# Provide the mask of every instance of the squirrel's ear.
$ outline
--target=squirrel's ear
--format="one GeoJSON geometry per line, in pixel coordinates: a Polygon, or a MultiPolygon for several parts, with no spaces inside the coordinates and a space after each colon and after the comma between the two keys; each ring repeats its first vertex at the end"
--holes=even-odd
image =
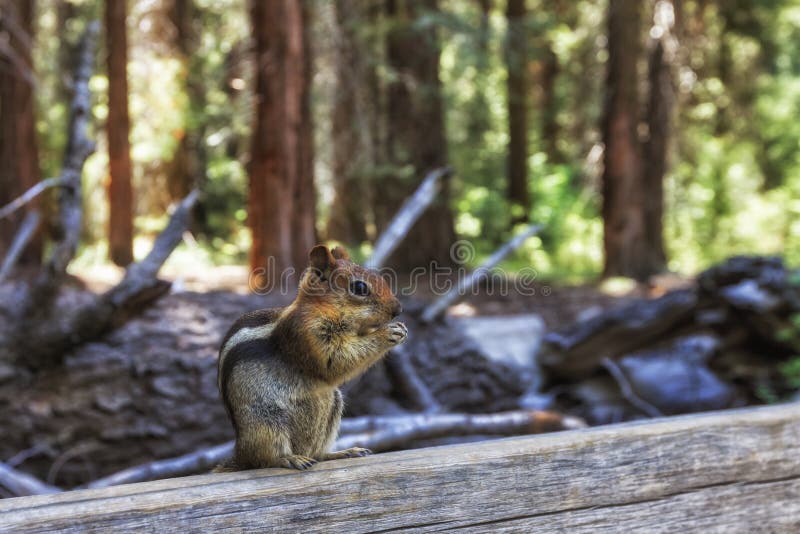
{"type": "Polygon", "coordinates": [[[349,261],[350,259],[349,254],[345,248],[338,246],[332,249],[331,253],[334,258],[338,260],[345,260],[349,261]]]}
{"type": "Polygon", "coordinates": [[[330,250],[325,245],[317,245],[311,249],[309,254],[310,266],[317,270],[323,280],[327,278],[332,270],[335,268],[335,263],[336,261],[330,250]]]}

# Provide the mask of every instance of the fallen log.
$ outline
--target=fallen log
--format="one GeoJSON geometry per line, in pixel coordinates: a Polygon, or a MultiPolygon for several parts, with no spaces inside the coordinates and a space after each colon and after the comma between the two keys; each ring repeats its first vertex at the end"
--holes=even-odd
{"type": "Polygon", "coordinates": [[[376,241],[372,254],[365,262],[366,267],[379,270],[408,233],[413,225],[431,204],[434,200],[440,188],[440,181],[447,178],[452,172],[451,168],[445,167],[431,171],[412,195],[403,204],[386,229],[376,241]]]}
{"type": "Polygon", "coordinates": [[[561,530],[571,532],[623,531],[741,531],[796,532],[800,519],[800,404],[676,417],[569,432],[399,452],[323,463],[304,473],[275,469],[219,474],[0,501],[0,522],[6,530],[33,532],[113,531],[118,534],[145,530],[178,531],[205,530],[316,532],[394,531],[453,529],[530,532],[561,530]]]}
{"type": "Polygon", "coordinates": [[[694,290],[678,290],[653,301],[642,301],[617,309],[613,309],[587,321],[578,322],[562,330],[545,335],[539,361],[549,376],[561,379],[574,380],[589,376],[602,368],[603,358],[614,358],[659,340],[667,333],[691,322],[698,305],[698,297],[694,290]]]}
{"type": "Polygon", "coordinates": [[[421,316],[421,322],[430,323],[443,314],[447,308],[464,296],[468,290],[489,276],[491,270],[499,264],[506,256],[520,247],[526,239],[533,236],[541,230],[541,225],[530,225],[521,232],[498,249],[482,264],[469,275],[459,281],[457,285],[426,307],[421,316]]]}

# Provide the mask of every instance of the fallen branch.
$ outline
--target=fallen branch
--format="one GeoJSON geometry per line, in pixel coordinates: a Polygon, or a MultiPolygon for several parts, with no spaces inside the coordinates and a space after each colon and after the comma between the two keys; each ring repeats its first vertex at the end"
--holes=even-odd
{"type": "Polygon", "coordinates": [[[14,496],[23,496],[49,494],[58,493],[62,491],[60,488],[49,485],[30,475],[17,470],[4,463],[0,463],[0,485],[7,490],[14,496]]]}
{"type": "Polygon", "coordinates": [[[6,218],[22,207],[29,203],[45,190],[61,185],[63,181],[61,177],[54,177],[41,181],[29,189],[22,195],[1,208],[0,209],[0,219],[6,218]]]}
{"type": "Polygon", "coordinates": [[[216,446],[199,450],[179,457],[151,462],[130,468],[89,483],[86,487],[94,489],[123,484],[161,479],[187,475],[209,470],[226,459],[232,457],[235,442],[231,441],[216,446]]]}
{"type": "Polygon", "coordinates": [[[417,372],[411,360],[411,354],[401,346],[394,349],[386,359],[385,364],[393,377],[393,381],[400,390],[404,398],[410,400],[418,411],[425,413],[435,413],[441,411],[441,406],[417,372]]]}
{"type": "MultiPolygon", "coordinates": [[[[376,452],[397,448],[417,440],[438,438],[450,436],[485,435],[522,435],[580,428],[587,426],[580,419],[543,411],[519,411],[484,415],[456,414],[381,416],[372,416],[344,419],[340,428],[340,435],[333,448],[337,450],[357,446],[369,448],[376,452]],[[346,431],[362,431],[360,434],[349,435],[346,431]]],[[[190,475],[206,471],[227,459],[233,454],[234,442],[230,441],[213,447],[202,449],[174,458],[155,461],[132,467],[89,483],[86,488],[100,488],[117,485],[190,475]]]]}
{"type": "Polygon", "coordinates": [[[16,328],[20,334],[0,344],[0,359],[13,355],[11,359],[34,368],[45,366],[57,362],[69,349],[99,337],[110,329],[125,321],[131,314],[167,292],[172,284],[157,278],[158,271],[174,249],[181,241],[183,232],[188,228],[192,209],[198,198],[198,191],[193,191],[175,209],[166,228],[157,238],[150,253],[141,261],[130,265],[120,283],[102,295],[94,298],[92,302],[81,307],[64,320],[53,320],[31,321],[21,317],[25,327],[16,328]]]}
{"type": "Polygon", "coordinates": [[[157,285],[157,276],[161,267],[181,241],[184,233],[189,228],[192,210],[199,197],[199,190],[192,190],[176,207],[166,227],[156,239],[150,252],[144,259],[129,266],[122,281],[102,297],[118,309],[129,302],[144,291],[157,285]]]}
{"type": "Polygon", "coordinates": [[[374,269],[378,269],[383,266],[385,262],[406,236],[414,224],[434,200],[440,188],[440,180],[450,175],[453,171],[449,166],[431,171],[412,195],[403,204],[388,226],[377,240],[372,255],[365,261],[365,266],[374,269]]]}
{"type": "Polygon", "coordinates": [[[530,225],[522,232],[495,251],[482,265],[477,268],[468,276],[463,279],[452,289],[426,307],[421,316],[422,323],[429,323],[437,318],[451,305],[465,295],[467,291],[489,276],[490,270],[496,266],[509,254],[521,246],[526,239],[538,233],[541,229],[541,225],[530,225]]]}
{"type": "Polygon", "coordinates": [[[452,436],[483,435],[501,435],[506,436],[541,433],[581,428],[587,426],[582,420],[553,412],[524,410],[504,412],[493,414],[428,414],[404,416],[391,416],[396,422],[374,431],[342,436],[336,441],[336,449],[342,449],[356,446],[368,448],[376,452],[409,447],[414,441],[452,436]]]}
{"type": "Polygon", "coordinates": [[[654,406],[637,395],[624,373],[612,359],[606,357],[602,359],[602,364],[619,386],[621,393],[626,400],[635,407],[650,417],[659,417],[665,415],[654,406]]]}
{"type": "Polygon", "coordinates": [[[0,268],[0,285],[7,278],[25,248],[35,234],[39,226],[41,219],[39,211],[29,211],[26,215],[19,229],[12,242],[0,268]]]}

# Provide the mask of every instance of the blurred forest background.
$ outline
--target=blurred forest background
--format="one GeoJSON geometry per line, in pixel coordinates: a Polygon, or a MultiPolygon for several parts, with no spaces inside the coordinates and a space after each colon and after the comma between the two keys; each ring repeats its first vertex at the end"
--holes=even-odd
{"type": "Polygon", "coordinates": [[[231,452],[233,433],[217,390],[217,354],[224,331],[246,310],[285,305],[295,292],[255,294],[248,272],[305,267],[309,250],[316,242],[344,243],[357,261],[374,260],[379,239],[407,199],[438,169],[451,168],[434,201],[383,265],[404,272],[429,264],[478,266],[508,241],[523,244],[500,265],[515,284],[535,268],[534,293],[490,291],[497,279],[473,279],[459,299],[431,295],[429,288],[402,297],[410,338],[347,387],[342,441],[380,451],[800,399],[800,273],[800,179],[800,0],[0,0],[0,430],[0,497],[41,493],[88,484],[93,487],[206,471],[231,452]],[[466,257],[452,252],[464,239],[471,244],[466,257]]]}
{"type": "MultiPolygon", "coordinates": [[[[91,84],[95,150],[84,168],[84,246],[77,266],[112,259],[122,266],[143,255],[169,204],[197,187],[203,192],[194,233],[198,243],[182,256],[192,265],[249,262],[258,267],[272,254],[280,266],[303,265],[311,242],[336,239],[364,254],[403,201],[431,169],[448,164],[456,170],[438,205],[423,217],[389,265],[407,269],[435,260],[447,263],[454,236],[470,239],[484,256],[512,235],[516,223],[531,221],[545,225],[506,265],[531,266],[550,279],[581,281],[605,274],[645,278],[666,269],[689,274],[736,253],[784,253],[791,263],[800,262],[800,44],[800,2],[793,0],[555,1],[485,0],[246,2],[242,0],[153,0],[132,2],[84,0],[3,0],[0,24],[0,140],[0,205],[6,204],[42,178],[59,174],[65,142],[74,47],[88,20],[100,19],[106,29],[91,84]]],[[[22,212],[0,223],[0,256],[22,220],[22,212]]],[[[25,261],[38,262],[45,239],[40,239],[27,249],[25,261]]]]}

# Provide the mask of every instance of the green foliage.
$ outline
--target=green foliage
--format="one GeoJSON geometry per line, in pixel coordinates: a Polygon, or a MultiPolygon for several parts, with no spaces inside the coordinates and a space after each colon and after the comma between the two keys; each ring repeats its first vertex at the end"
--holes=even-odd
{"type": "MultiPolygon", "coordinates": [[[[685,0],[674,72],[677,88],[669,170],[665,183],[665,235],[671,269],[689,274],[736,253],[783,253],[791,263],[800,263],[800,70],[800,0],[708,2],[685,0]]],[[[129,2],[129,70],[132,155],[139,231],[150,233],[149,221],[162,220],[167,203],[166,182],[180,141],[189,132],[197,132],[202,141],[192,148],[205,170],[202,181],[205,215],[202,241],[214,261],[241,261],[250,243],[246,229],[247,154],[253,103],[247,3],[240,0],[195,0],[194,38],[190,58],[180,58],[163,29],[164,2],[129,2]]],[[[580,279],[596,277],[602,265],[600,122],[604,99],[606,2],[601,0],[555,1],[529,0],[523,30],[529,57],[517,59],[529,75],[529,158],[530,220],[546,226],[541,235],[531,239],[507,263],[512,267],[532,266],[549,277],[580,279]],[[558,67],[550,103],[545,107],[542,67],[549,54],[555,55],[558,67]],[[544,128],[551,117],[552,132],[544,128]]],[[[506,59],[509,33],[502,3],[494,3],[484,22],[479,1],[441,0],[439,12],[423,11],[413,24],[437,27],[442,46],[440,72],[446,116],[448,158],[457,172],[452,189],[457,233],[475,243],[480,259],[513,234],[512,221],[518,217],[506,199],[506,165],[508,134],[506,59]]],[[[35,54],[42,175],[55,176],[60,170],[67,116],[69,53],[88,19],[102,14],[97,0],[73,1],[74,17],[62,22],[54,0],[39,1],[35,54]]],[[[330,117],[336,95],[332,88],[335,41],[331,3],[319,1],[310,4],[314,13],[311,40],[315,50],[313,100],[320,213],[324,223],[331,197],[331,160],[330,117]]],[[[92,83],[98,149],[85,168],[86,238],[102,240],[107,218],[105,190],[107,167],[103,126],[107,113],[104,53],[101,49],[92,83]]],[[[363,50],[381,80],[396,79],[378,46],[392,22],[380,15],[374,24],[357,28],[375,50],[363,50]]],[[[653,6],[647,3],[641,43],[647,43],[653,6]]],[[[380,176],[379,168],[365,173],[380,176]]]]}

